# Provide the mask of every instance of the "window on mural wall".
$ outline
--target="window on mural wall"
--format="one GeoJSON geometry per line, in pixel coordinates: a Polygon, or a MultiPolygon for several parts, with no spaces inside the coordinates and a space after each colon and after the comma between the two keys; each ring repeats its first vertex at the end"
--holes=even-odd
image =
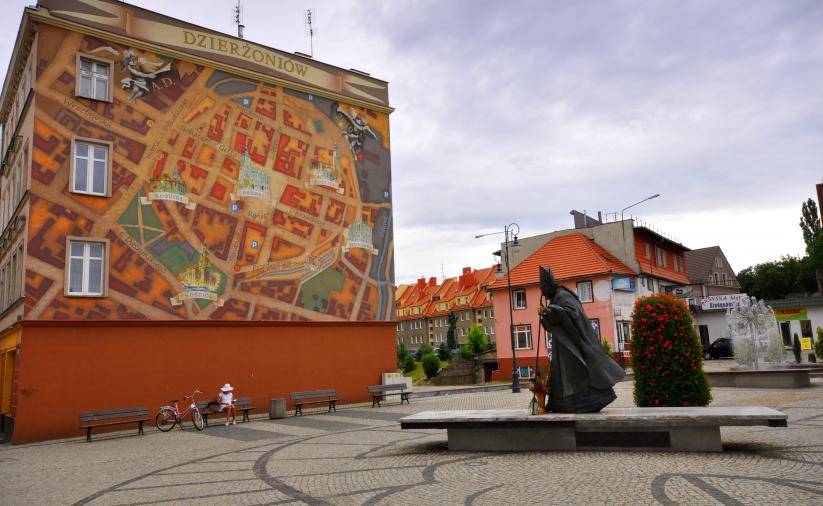
{"type": "Polygon", "coordinates": [[[72,192],[106,196],[107,190],[109,149],[107,145],[93,143],[77,140],[74,144],[74,156],[72,176],[72,192]]]}
{"type": "Polygon", "coordinates": [[[80,96],[103,101],[109,101],[109,96],[111,67],[109,63],[80,56],[79,61],[77,93],[80,96]]]}
{"type": "Polygon", "coordinates": [[[102,296],[104,288],[104,271],[106,247],[106,243],[102,242],[77,240],[68,240],[68,247],[67,295],[92,296],[102,296]]]}
{"type": "Polygon", "coordinates": [[[513,302],[514,309],[526,309],[526,297],[525,290],[520,290],[515,290],[512,292],[513,302]]]}
{"type": "Polygon", "coordinates": [[[531,344],[532,340],[531,331],[531,325],[527,324],[528,325],[516,325],[514,329],[515,347],[517,349],[530,349],[532,345],[531,344]]]}
{"type": "Polygon", "coordinates": [[[577,292],[580,302],[592,302],[593,299],[592,294],[592,282],[588,281],[577,283],[577,292]]]}

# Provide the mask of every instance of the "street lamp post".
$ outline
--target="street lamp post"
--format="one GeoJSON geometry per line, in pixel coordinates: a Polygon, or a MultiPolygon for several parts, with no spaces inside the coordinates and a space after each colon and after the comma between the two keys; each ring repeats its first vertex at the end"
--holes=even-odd
{"type": "Polygon", "coordinates": [[[621,229],[623,238],[624,250],[624,255],[626,254],[627,248],[625,237],[625,226],[623,222],[624,217],[623,215],[624,211],[629,209],[646,201],[656,198],[660,196],[659,192],[646,198],[628,206],[622,209],[621,210],[621,220],[620,218],[621,225],[621,229]]]}
{"type": "MultiPolygon", "coordinates": [[[[509,247],[510,237],[513,237],[512,246],[513,248],[519,245],[517,238],[519,231],[519,225],[512,223],[503,227],[504,239],[505,257],[509,312],[510,318],[510,333],[512,356],[512,393],[520,393],[519,371],[516,360],[515,342],[513,316],[513,311],[512,300],[513,296],[511,287],[510,274],[510,251],[509,247]]],[[[476,238],[502,233],[500,232],[493,232],[491,233],[475,235],[476,238]]]]}

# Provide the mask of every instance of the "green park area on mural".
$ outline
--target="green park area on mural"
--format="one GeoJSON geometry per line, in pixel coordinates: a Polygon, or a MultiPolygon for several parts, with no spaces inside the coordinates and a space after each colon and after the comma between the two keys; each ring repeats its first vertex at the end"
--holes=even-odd
{"type": "Polygon", "coordinates": [[[318,275],[303,284],[300,299],[301,305],[307,309],[319,312],[325,312],[327,308],[329,299],[329,293],[333,291],[340,291],[343,287],[345,279],[343,274],[333,269],[326,269],[318,275]]]}

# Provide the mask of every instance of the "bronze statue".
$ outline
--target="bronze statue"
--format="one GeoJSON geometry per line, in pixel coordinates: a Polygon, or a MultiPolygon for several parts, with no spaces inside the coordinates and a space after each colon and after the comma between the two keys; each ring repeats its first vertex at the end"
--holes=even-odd
{"type": "Polygon", "coordinates": [[[612,387],[625,376],[625,372],[604,351],[576,294],[557,283],[551,270],[540,267],[540,285],[542,294],[549,303],[540,309],[540,323],[552,337],[552,351],[548,410],[554,412],[597,412],[617,398],[612,387]]]}

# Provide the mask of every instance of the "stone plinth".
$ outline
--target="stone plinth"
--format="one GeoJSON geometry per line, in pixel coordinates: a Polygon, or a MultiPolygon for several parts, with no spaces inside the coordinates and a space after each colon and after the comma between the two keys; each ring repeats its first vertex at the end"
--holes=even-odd
{"type": "Polygon", "coordinates": [[[762,370],[740,371],[728,371],[706,372],[709,383],[713,387],[761,388],[799,388],[811,386],[809,373],[818,369],[764,369],[762,370]]]}
{"type": "Polygon", "coordinates": [[[608,408],[598,413],[575,414],[571,413],[551,413],[543,415],[529,415],[526,410],[426,411],[401,419],[401,429],[447,429],[449,450],[464,451],[564,451],[587,450],[704,451],[722,452],[719,426],[739,426],[762,425],[773,427],[786,427],[787,415],[774,409],[762,407],[667,407],[663,408],[608,408]]]}

